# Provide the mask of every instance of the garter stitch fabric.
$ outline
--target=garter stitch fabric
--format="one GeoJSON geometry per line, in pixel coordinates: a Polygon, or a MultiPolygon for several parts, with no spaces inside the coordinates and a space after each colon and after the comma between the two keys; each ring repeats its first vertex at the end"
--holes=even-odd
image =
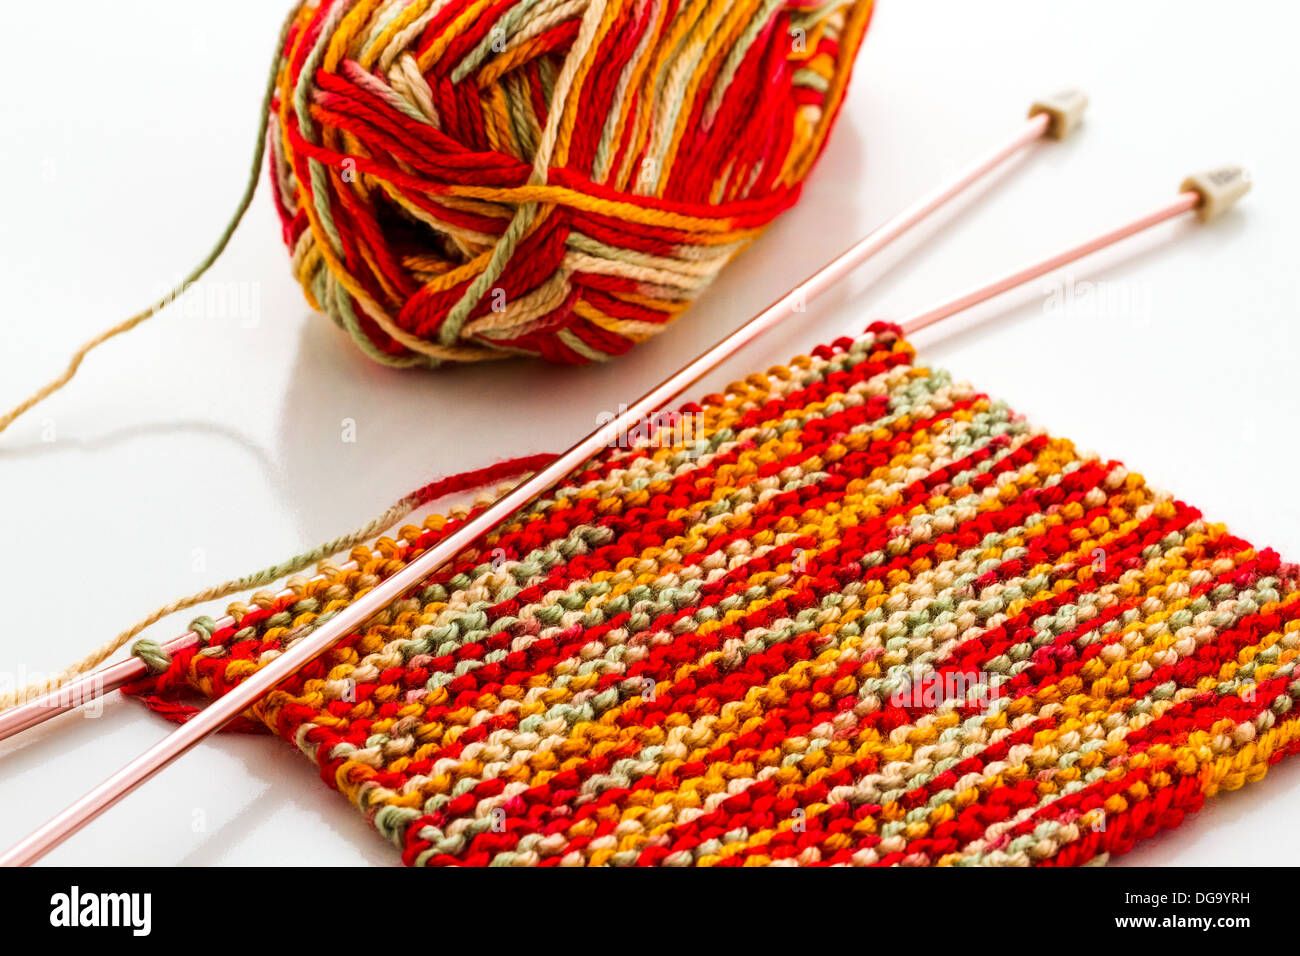
{"type": "MultiPolygon", "coordinates": [[[[685,444],[610,449],[496,533],[246,713],[300,748],[410,864],[630,865],[891,864],[1072,865],[1122,851],[1198,809],[1206,797],[1257,779],[1298,745],[1300,602],[1296,568],[1234,536],[1116,462],[1082,454],[945,373],[918,366],[896,327],[877,323],[860,340],[843,339],[684,408],[701,426],[685,444]]],[[[357,571],[322,566],[322,578],[232,609],[237,621],[147,685],[154,695],[223,694],[276,655],[291,635],[340,608],[456,525],[437,517],[352,552],[357,571]]]]}
{"type": "Polygon", "coordinates": [[[288,29],[271,110],[272,183],[294,269],[311,304],[331,316],[371,358],[393,365],[432,365],[527,355],[573,364],[605,359],[660,331],[692,301],[728,261],[796,198],[838,112],[872,8],[871,0],[318,0],[301,4],[288,29]]]}

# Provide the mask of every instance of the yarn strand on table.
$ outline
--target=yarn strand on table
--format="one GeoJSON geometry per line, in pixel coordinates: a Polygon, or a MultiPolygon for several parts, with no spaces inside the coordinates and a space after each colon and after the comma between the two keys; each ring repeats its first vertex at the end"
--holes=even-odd
{"type": "MultiPolygon", "coordinates": [[[[4,432],[13,422],[63,388],[74,378],[89,353],[109,341],[134,329],[166,308],[202,277],[220,257],[229,243],[253,200],[265,155],[269,112],[273,100],[275,74],[273,70],[268,79],[251,167],[243,192],[234,212],[215,245],[179,284],[146,308],[96,335],[76,349],[64,371],[11,409],[0,415],[0,433],[4,432]]],[[[292,21],[291,17],[284,22],[277,50],[285,43],[292,21]]]]}

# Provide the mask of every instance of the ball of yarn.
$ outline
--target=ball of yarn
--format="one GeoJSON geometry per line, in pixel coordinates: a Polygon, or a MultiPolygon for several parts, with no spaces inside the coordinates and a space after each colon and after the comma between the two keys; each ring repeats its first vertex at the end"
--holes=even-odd
{"type": "Polygon", "coordinates": [[[726,263],[796,198],[834,120],[872,8],[868,0],[316,0],[303,3],[293,17],[277,73],[270,138],[276,198],[295,270],[312,305],[330,315],[373,358],[393,365],[434,365],[527,355],[570,364],[601,360],[655,334],[685,309],[726,263]]]}

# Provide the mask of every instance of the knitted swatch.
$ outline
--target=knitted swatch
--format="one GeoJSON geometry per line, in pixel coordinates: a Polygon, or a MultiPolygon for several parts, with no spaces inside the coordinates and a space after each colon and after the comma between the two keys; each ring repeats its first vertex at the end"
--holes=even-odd
{"type": "MultiPolygon", "coordinates": [[[[1082,864],[1178,823],[1211,795],[1263,777],[1269,765],[1296,749],[1300,602],[1296,568],[1232,535],[1115,462],[1085,456],[942,372],[919,367],[895,327],[876,323],[860,340],[844,339],[684,408],[670,445],[661,422],[631,448],[612,448],[551,494],[247,713],[301,749],[410,864],[667,865],[842,864],[1082,864]]],[[[292,595],[235,608],[238,626],[211,633],[207,649],[182,653],[148,689],[163,700],[190,688],[220,696],[277,654],[290,634],[339,608],[445,534],[456,522],[437,517],[353,552],[358,571],[323,566],[321,579],[294,584],[292,595]]]]}
{"type": "Polygon", "coordinates": [[[301,3],[288,26],[270,110],[272,183],[294,269],[311,304],[330,315],[371,358],[392,365],[434,365],[529,355],[572,364],[606,359],[659,332],[699,294],[726,263],[795,200],[835,121],[872,8],[871,0],[316,0],[301,3]]]}

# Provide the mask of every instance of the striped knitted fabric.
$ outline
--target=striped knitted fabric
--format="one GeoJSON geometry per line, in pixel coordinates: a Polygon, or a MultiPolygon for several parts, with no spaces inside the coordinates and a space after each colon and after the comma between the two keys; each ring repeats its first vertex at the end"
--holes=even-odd
{"type": "Polygon", "coordinates": [[[310,303],[331,316],[370,358],[392,365],[435,365],[528,355],[568,364],[604,360],[663,330],[774,217],[793,204],[834,123],[873,7],[869,0],[314,0],[301,3],[288,26],[270,113],[272,183],[294,269],[310,303]]]}
{"type": "MultiPolygon", "coordinates": [[[[410,864],[663,865],[853,864],[1081,865],[1178,823],[1211,795],[1255,780],[1298,744],[1294,677],[1300,626],[1297,569],[1235,537],[1117,463],[1084,455],[947,374],[918,366],[896,327],[876,323],[858,340],[843,339],[684,408],[670,444],[661,427],[628,448],[612,448],[551,494],[247,713],[304,752],[410,864]]],[[[344,605],[457,524],[438,516],[354,552],[356,571],[323,565],[321,576],[233,609],[239,625],[212,633],[206,650],[181,654],[152,688],[162,698],[188,688],[219,696],[274,656],[292,635],[344,605]]]]}

